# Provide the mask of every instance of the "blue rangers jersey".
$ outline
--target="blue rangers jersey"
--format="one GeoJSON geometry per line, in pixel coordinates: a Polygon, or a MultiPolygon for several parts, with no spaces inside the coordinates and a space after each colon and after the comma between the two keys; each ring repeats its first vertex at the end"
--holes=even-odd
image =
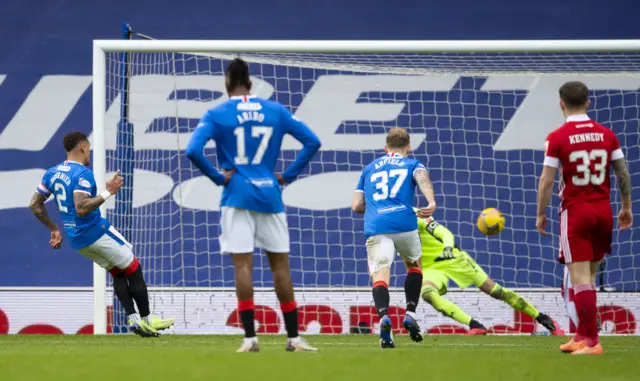
{"type": "Polygon", "coordinates": [[[73,193],[78,192],[86,193],[92,198],[97,196],[97,188],[93,173],[90,169],[79,163],[71,161],[66,161],[47,170],[36,190],[46,198],[53,194],[56,206],[62,218],[65,232],[72,247],[77,250],[90,245],[97,241],[108,229],[110,225],[106,219],[102,218],[99,210],[97,209],[82,217],[77,215],[75,207],[73,193]]]}
{"type": "Polygon", "coordinates": [[[201,119],[189,142],[186,153],[190,160],[208,177],[218,185],[222,185],[225,178],[204,155],[203,150],[206,143],[211,139],[215,141],[219,166],[224,170],[237,170],[222,192],[221,206],[240,208],[265,213],[283,213],[282,189],[274,173],[284,135],[290,134],[303,144],[303,149],[299,152],[295,161],[281,174],[288,184],[292,182],[302,171],[320,147],[320,140],[305,124],[297,119],[281,104],[253,96],[234,96],[227,101],[209,110],[201,119]]]}
{"type": "Polygon", "coordinates": [[[418,160],[403,157],[396,153],[391,153],[373,161],[363,170],[356,189],[357,192],[363,192],[366,204],[364,221],[365,237],[381,234],[389,234],[407,232],[417,229],[417,219],[412,208],[416,183],[414,179],[415,172],[420,169],[427,170],[418,160]]]}

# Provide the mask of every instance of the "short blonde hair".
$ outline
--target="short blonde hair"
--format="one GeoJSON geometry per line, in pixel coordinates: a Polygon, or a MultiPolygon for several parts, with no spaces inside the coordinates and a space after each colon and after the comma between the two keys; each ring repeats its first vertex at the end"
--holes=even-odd
{"type": "Polygon", "coordinates": [[[395,149],[403,149],[410,145],[410,137],[408,132],[404,128],[398,127],[393,127],[388,133],[386,139],[386,144],[388,148],[395,149]]]}

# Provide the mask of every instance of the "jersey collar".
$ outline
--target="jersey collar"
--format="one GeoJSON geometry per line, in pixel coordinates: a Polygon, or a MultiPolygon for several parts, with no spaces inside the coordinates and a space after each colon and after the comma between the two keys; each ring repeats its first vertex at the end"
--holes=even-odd
{"type": "Polygon", "coordinates": [[[69,160],[65,160],[64,164],[66,165],[70,163],[73,163],[78,164],[82,166],[84,166],[84,165],[78,162],[69,160]]]}
{"type": "Polygon", "coordinates": [[[589,121],[590,119],[588,115],[586,114],[580,114],[576,115],[572,115],[568,116],[567,115],[566,122],[580,122],[589,121]]]}
{"type": "Polygon", "coordinates": [[[231,96],[230,99],[233,100],[243,100],[245,103],[248,99],[252,99],[257,97],[254,95],[247,95],[245,96],[231,96]]]}
{"type": "Polygon", "coordinates": [[[403,158],[403,156],[399,154],[394,152],[391,152],[386,155],[386,156],[394,158],[403,158]]]}

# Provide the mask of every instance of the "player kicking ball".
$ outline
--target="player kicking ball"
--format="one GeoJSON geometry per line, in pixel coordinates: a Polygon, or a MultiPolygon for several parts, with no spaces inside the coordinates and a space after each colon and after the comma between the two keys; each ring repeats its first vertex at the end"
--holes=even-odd
{"type": "Polygon", "coordinates": [[[618,226],[621,231],[630,228],[633,222],[630,177],[620,144],[615,134],[608,128],[590,119],[586,112],[590,105],[587,86],[576,81],[563,84],[559,90],[561,108],[566,118],[565,124],[549,134],[545,143],[545,156],[543,169],[539,183],[536,227],[541,234],[546,235],[546,210],[551,201],[556,171],[561,168],[559,194],[561,199],[560,214],[560,247],[559,262],[566,264],[570,277],[578,320],[577,334],[567,343],[560,346],[560,351],[577,355],[595,355],[604,353],[598,335],[596,292],[595,279],[600,262],[611,249],[613,222],[610,194],[610,170],[612,166],[616,176],[622,201],[622,207],[618,215],[618,226]]]}
{"type": "Polygon", "coordinates": [[[419,209],[417,213],[422,217],[430,217],[436,207],[433,188],[426,169],[420,162],[407,157],[411,149],[409,133],[401,128],[392,128],[386,137],[385,156],[376,159],[364,168],[353,196],[352,210],[357,213],[364,213],[364,226],[369,270],[373,284],[372,291],[375,306],[380,318],[380,347],[385,348],[394,348],[392,324],[388,314],[390,299],[388,287],[390,280],[390,268],[397,251],[407,269],[407,274],[404,288],[406,301],[406,314],[403,321],[404,328],[408,330],[412,340],[418,342],[423,340],[415,314],[419,299],[423,275],[421,269],[421,249],[417,223],[413,209],[414,191],[416,184],[429,202],[427,208],[419,209]]]}
{"type": "Polygon", "coordinates": [[[455,245],[455,237],[446,227],[440,224],[431,217],[426,219],[418,218],[418,225],[422,247],[422,268],[423,278],[421,294],[423,299],[441,313],[469,327],[468,335],[483,335],[487,333],[486,327],[481,323],[467,314],[455,304],[442,296],[446,293],[450,279],[463,289],[473,284],[486,294],[509,305],[513,308],[533,318],[553,334],[558,336],[566,334],[557,323],[549,316],[540,312],[531,304],[515,292],[499,285],[489,277],[467,252],[460,249],[455,245]]]}
{"type": "Polygon", "coordinates": [[[232,255],[235,271],[235,282],[239,313],[245,333],[245,338],[238,352],[258,352],[260,348],[255,328],[254,292],[252,278],[253,269],[252,256],[255,248],[265,249],[273,275],[275,290],[281,306],[288,338],[286,351],[318,351],[299,336],[298,327],[298,315],[289,266],[289,233],[282,196],[282,186],[295,180],[320,147],[320,140],[306,125],[297,119],[281,104],[250,95],[251,83],[248,64],[240,59],[234,59],[226,69],[226,86],[230,99],[208,111],[201,119],[186,149],[187,157],[215,184],[223,186],[220,222],[221,231],[220,240],[221,251],[232,255]],[[294,162],[280,175],[273,174],[285,134],[290,134],[304,145],[294,162]],[[220,173],[204,155],[203,150],[209,139],[216,142],[218,165],[225,170],[225,174],[220,173]]]}
{"type": "Polygon", "coordinates": [[[86,135],[80,132],[71,132],[64,137],[63,144],[67,154],[67,160],[47,170],[30,203],[30,208],[35,216],[51,231],[50,246],[54,249],[59,249],[63,238],[61,232],[49,216],[44,203],[53,194],[59,212],[62,218],[66,234],[72,247],[111,273],[113,280],[114,291],[128,316],[130,331],[144,337],[154,337],[159,335],[159,331],[169,328],[174,324],[174,319],[161,319],[150,313],[147,287],[140,264],[132,251],[132,246],[106,219],[102,217],[98,208],[110,197],[117,193],[123,185],[123,180],[118,171],[106,184],[106,190],[98,194],[93,172],[87,167],[90,162],[90,145],[86,135]],[[134,301],[138,308],[139,314],[134,305],[134,301]]]}

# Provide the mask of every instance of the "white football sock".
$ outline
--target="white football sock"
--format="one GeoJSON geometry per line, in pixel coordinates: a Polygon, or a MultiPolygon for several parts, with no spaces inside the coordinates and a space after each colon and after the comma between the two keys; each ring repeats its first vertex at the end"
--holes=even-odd
{"type": "Polygon", "coordinates": [[[128,315],[129,320],[135,322],[140,321],[141,319],[138,313],[136,313],[134,314],[128,315]]]}

